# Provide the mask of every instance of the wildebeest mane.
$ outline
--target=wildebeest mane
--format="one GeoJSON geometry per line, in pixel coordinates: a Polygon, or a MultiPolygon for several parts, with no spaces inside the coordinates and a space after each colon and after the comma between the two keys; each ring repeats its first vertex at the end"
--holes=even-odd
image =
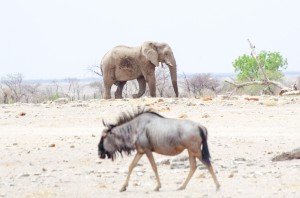
{"type": "Polygon", "coordinates": [[[158,116],[163,118],[163,116],[155,112],[154,111],[153,109],[149,108],[142,107],[138,106],[137,109],[132,112],[126,111],[128,112],[122,112],[118,118],[117,119],[116,124],[115,122],[114,126],[119,126],[132,120],[138,116],[144,113],[151,113],[158,116]]]}

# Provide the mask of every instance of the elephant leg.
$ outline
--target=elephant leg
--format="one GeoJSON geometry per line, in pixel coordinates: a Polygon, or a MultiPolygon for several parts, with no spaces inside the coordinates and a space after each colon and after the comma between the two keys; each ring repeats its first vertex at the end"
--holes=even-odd
{"type": "Polygon", "coordinates": [[[142,76],[138,78],[137,79],[139,86],[139,92],[136,94],[131,95],[134,97],[132,98],[138,98],[140,97],[145,93],[146,89],[146,81],[144,77],[142,76]]]}
{"type": "Polygon", "coordinates": [[[150,95],[152,97],[156,97],[156,81],[154,73],[153,75],[152,75],[148,77],[147,76],[147,81],[149,89],[150,95]]]}
{"type": "Polygon", "coordinates": [[[115,93],[115,99],[121,99],[122,98],[122,94],[123,88],[127,81],[121,81],[123,82],[118,82],[117,85],[117,89],[115,93]]]}
{"type": "Polygon", "coordinates": [[[113,82],[106,82],[104,79],[104,90],[105,88],[104,93],[104,98],[107,99],[111,99],[111,88],[113,84],[113,82]]]}

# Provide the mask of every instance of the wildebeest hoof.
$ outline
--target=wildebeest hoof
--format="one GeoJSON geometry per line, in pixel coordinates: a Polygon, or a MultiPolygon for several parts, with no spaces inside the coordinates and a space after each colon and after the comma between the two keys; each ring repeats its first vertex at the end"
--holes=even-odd
{"type": "Polygon", "coordinates": [[[120,192],[126,191],[126,186],[123,186],[120,190],[120,192]]]}
{"type": "Polygon", "coordinates": [[[158,192],[161,187],[162,186],[158,186],[153,190],[156,191],[158,192]]]}
{"type": "Polygon", "coordinates": [[[184,190],[185,188],[186,187],[182,186],[178,188],[177,191],[184,190]]]}

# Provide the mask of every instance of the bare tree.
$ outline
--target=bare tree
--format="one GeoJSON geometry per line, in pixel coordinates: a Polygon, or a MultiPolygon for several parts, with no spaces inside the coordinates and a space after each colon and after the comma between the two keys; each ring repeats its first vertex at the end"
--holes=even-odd
{"type": "Polygon", "coordinates": [[[59,91],[61,88],[58,81],[57,80],[53,80],[52,83],[54,87],[55,91],[55,95],[57,96],[61,95],[59,93],[59,91]]]}
{"type": "Polygon", "coordinates": [[[298,77],[297,78],[293,86],[294,88],[294,90],[300,90],[300,76],[298,77]]]}
{"type": "Polygon", "coordinates": [[[96,65],[92,65],[92,66],[87,67],[88,72],[95,74],[98,76],[103,76],[101,70],[100,66],[96,65]]]}
{"type": "Polygon", "coordinates": [[[68,91],[67,95],[71,96],[71,100],[80,100],[82,92],[83,92],[84,87],[85,86],[80,84],[80,80],[76,78],[69,78],[65,80],[69,83],[68,89],[68,91]]]}
{"type": "Polygon", "coordinates": [[[11,97],[13,101],[11,102],[20,102],[23,96],[24,96],[23,81],[23,75],[19,73],[15,74],[8,74],[6,77],[2,78],[1,83],[5,85],[11,92],[11,97]]]}
{"type": "Polygon", "coordinates": [[[24,96],[25,100],[27,103],[31,102],[38,103],[40,99],[38,96],[38,95],[40,84],[39,83],[32,85],[28,84],[24,84],[23,86],[24,92],[24,96]]]}
{"type": "Polygon", "coordinates": [[[183,81],[184,79],[183,83],[183,87],[186,92],[187,92],[189,97],[191,96],[191,92],[190,83],[188,78],[186,74],[183,72],[182,77],[183,75],[183,81]]]}

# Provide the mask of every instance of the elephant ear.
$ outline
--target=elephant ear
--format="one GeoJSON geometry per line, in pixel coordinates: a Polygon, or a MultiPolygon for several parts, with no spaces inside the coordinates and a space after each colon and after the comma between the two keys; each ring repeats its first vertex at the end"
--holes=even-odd
{"type": "Polygon", "coordinates": [[[158,55],[157,49],[156,48],[154,44],[150,42],[145,42],[142,46],[142,53],[150,62],[156,66],[159,66],[158,55]]]}

